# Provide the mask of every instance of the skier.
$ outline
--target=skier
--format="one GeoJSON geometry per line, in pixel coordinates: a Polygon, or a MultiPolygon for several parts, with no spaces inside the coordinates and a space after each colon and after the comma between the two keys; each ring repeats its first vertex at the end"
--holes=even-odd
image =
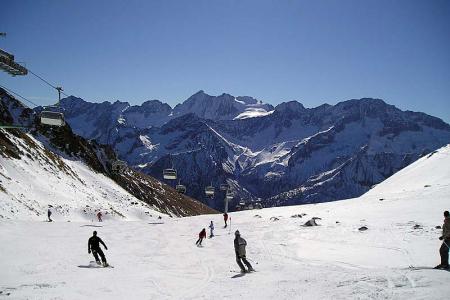
{"type": "Polygon", "coordinates": [[[211,221],[209,226],[210,230],[210,236],[208,237],[212,238],[214,236],[213,232],[214,230],[214,226],[213,221],[211,221]]]}
{"type": "Polygon", "coordinates": [[[449,211],[445,211],[444,214],[445,220],[444,218],[444,223],[442,227],[442,236],[438,239],[443,241],[443,242],[439,250],[441,258],[441,264],[435,267],[437,269],[441,269],[450,270],[448,258],[449,260],[450,239],[450,220],[449,211]]]}
{"type": "Polygon", "coordinates": [[[108,249],[104,242],[103,243],[102,239],[97,236],[97,231],[93,231],[93,236],[89,238],[88,243],[88,253],[90,254],[92,250],[92,252],[94,257],[98,265],[101,265],[98,255],[100,255],[104,268],[105,267],[109,266],[108,265],[104,254],[100,247],[100,242],[104,247],[106,251],[108,249]]]}
{"type": "Polygon", "coordinates": [[[101,222],[102,222],[102,214],[100,210],[97,214],[98,221],[101,222]]]}
{"type": "Polygon", "coordinates": [[[255,271],[251,265],[247,260],[246,257],[246,252],[245,248],[247,244],[245,240],[240,235],[239,229],[238,231],[237,229],[235,233],[234,246],[236,257],[236,261],[240,268],[242,273],[254,271],[255,271]],[[244,267],[243,263],[248,267],[248,271],[244,267]]]}
{"type": "Polygon", "coordinates": [[[48,222],[52,222],[52,221],[51,217],[52,213],[50,208],[52,207],[50,206],[49,205],[47,213],[48,217],[48,222]]]}
{"type": "Polygon", "coordinates": [[[203,238],[206,238],[206,230],[204,227],[201,232],[199,234],[199,238],[196,243],[197,246],[201,246],[201,245],[203,238]]]}
{"type": "Polygon", "coordinates": [[[228,228],[227,227],[228,214],[225,212],[223,215],[225,224],[224,228],[228,228]]]}

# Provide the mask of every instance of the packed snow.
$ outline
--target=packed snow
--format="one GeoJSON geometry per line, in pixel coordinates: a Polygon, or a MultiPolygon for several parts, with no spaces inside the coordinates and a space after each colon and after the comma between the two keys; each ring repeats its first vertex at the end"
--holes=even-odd
{"type": "Polygon", "coordinates": [[[2,221],[0,227],[2,242],[0,249],[0,297],[8,295],[5,299],[265,299],[447,299],[450,292],[450,271],[425,269],[413,270],[408,267],[432,267],[439,263],[440,229],[434,228],[443,222],[443,211],[449,209],[450,187],[450,146],[446,146],[431,155],[425,156],[383,182],[361,197],[337,202],[246,211],[230,213],[231,225],[224,229],[222,215],[214,215],[130,222],[110,220],[101,223],[88,221],[66,222],[2,221]],[[85,268],[93,258],[87,251],[87,240],[95,229],[107,245],[106,257],[113,268],[85,268]],[[236,228],[247,242],[247,257],[257,272],[241,275],[234,258],[233,239],[236,228]],[[216,223],[215,237],[205,240],[202,247],[194,246],[201,228],[206,228],[211,220],[216,223]],[[301,226],[312,217],[319,217],[318,226],[307,227],[301,226]],[[357,230],[365,225],[366,231],[357,230]]]}

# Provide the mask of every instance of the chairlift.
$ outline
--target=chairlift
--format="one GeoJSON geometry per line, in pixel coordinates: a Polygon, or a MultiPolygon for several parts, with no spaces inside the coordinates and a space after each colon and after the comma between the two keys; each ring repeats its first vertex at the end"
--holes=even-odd
{"type": "Polygon", "coordinates": [[[234,198],[234,193],[230,191],[227,191],[226,195],[226,199],[230,200],[234,198]]]}
{"type": "Polygon", "coordinates": [[[214,186],[208,186],[205,188],[205,192],[206,196],[208,196],[213,197],[215,192],[215,190],[214,186]]]}
{"type": "Polygon", "coordinates": [[[177,179],[177,171],[174,169],[164,169],[163,172],[163,178],[169,180],[173,180],[177,179]]]}
{"type": "Polygon", "coordinates": [[[8,73],[13,76],[22,75],[26,75],[28,74],[28,70],[26,68],[14,61],[14,55],[11,54],[1,49],[0,50],[0,70],[2,70],[8,73]]]}
{"type": "Polygon", "coordinates": [[[121,160],[117,160],[112,163],[112,170],[116,172],[119,172],[125,169],[127,166],[126,162],[121,160]]]}
{"type": "Polygon", "coordinates": [[[49,110],[45,110],[40,113],[40,120],[41,124],[60,127],[65,125],[64,114],[60,112],[51,111],[49,110]]]}
{"type": "Polygon", "coordinates": [[[229,189],[229,185],[225,183],[226,184],[221,184],[220,186],[220,190],[223,191],[227,191],[229,189]]]}
{"type": "Polygon", "coordinates": [[[177,184],[176,186],[176,190],[178,193],[185,194],[186,192],[186,188],[185,186],[181,184],[177,184]]]}
{"type": "MultiPolygon", "coordinates": [[[[41,124],[60,127],[65,125],[64,115],[63,113],[59,111],[55,111],[47,109],[47,110],[42,111],[40,114],[40,120],[41,124]]],[[[59,109],[59,105],[61,98],[61,91],[64,90],[60,87],[55,87],[58,92],[58,101],[55,107],[57,109],[59,109]]]]}

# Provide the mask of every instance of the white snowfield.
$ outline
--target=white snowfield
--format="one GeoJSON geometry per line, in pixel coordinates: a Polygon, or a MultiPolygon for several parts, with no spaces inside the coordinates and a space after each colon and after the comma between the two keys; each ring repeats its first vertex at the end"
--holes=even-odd
{"type": "Polygon", "coordinates": [[[97,219],[96,215],[98,211],[102,211],[104,220],[147,220],[151,216],[165,215],[157,212],[157,208],[149,206],[126,191],[109,178],[92,170],[84,163],[67,157],[57,156],[46,150],[43,144],[28,134],[29,144],[25,145],[22,140],[5,131],[3,131],[15,144],[24,153],[20,159],[6,158],[0,155],[0,220],[8,219],[42,221],[47,220],[47,209],[51,204],[52,219],[56,221],[91,221],[97,219]]]}
{"type": "Polygon", "coordinates": [[[215,215],[132,222],[62,222],[4,221],[0,223],[0,298],[9,299],[450,299],[450,271],[428,269],[412,270],[407,266],[432,267],[439,263],[440,230],[434,227],[443,223],[443,210],[450,210],[450,145],[429,156],[424,157],[391,177],[360,198],[321,204],[286,207],[231,213],[231,231],[224,229],[222,215],[215,215]],[[87,252],[87,241],[95,229],[108,246],[107,259],[115,268],[84,268],[93,258],[87,252]],[[257,272],[243,275],[239,274],[233,247],[234,232],[237,228],[248,242],[247,255],[257,272]],[[212,220],[216,223],[215,237],[204,240],[203,247],[195,247],[198,232],[212,220]],[[306,227],[301,226],[311,217],[319,217],[320,226],[306,227]],[[360,226],[367,226],[367,230],[359,231],[360,226]],[[307,214],[301,218],[292,215],[307,214]]]}

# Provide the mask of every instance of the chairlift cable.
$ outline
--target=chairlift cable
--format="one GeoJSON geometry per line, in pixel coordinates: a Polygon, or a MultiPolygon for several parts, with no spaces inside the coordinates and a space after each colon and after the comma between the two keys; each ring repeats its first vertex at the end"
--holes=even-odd
{"type": "Polygon", "coordinates": [[[0,84],[0,88],[2,88],[7,91],[19,97],[28,102],[37,107],[38,105],[39,107],[39,105],[31,101],[10,89],[5,87],[1,85],[0,84]]]}

